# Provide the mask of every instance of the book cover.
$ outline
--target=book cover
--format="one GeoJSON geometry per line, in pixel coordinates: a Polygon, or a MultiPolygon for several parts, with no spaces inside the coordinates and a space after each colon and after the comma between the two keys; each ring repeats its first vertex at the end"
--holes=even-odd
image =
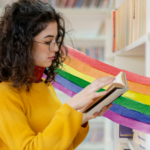
{"type": "Polygon", "coordinates": [[[83,0],[78,0],[76,4],[77,5],[75,6],[80,8],[82,5],[83,4],[83,0]]]}
{"type": "Polygon", "coordinates": [[[86,48],[85,53],[86,51],[86,55],[90,56],[90,52],[89,48],[86,48]]]}
{"type": "Polygon", "coordinates": [[[98,4],[98,7],[102,8],[103,6],[104,0],[100,0],[98,4]]]}
{"type": "Polygon", "coordinates": [[[74,1],[72,5],[73,8],[77,6],[76,5],[79,0],[74,0],[74,1]]]}
{"type": "Polygon", "coordinates": [[[94,58],[92,57],[94,57],[93,54],[93,48],[91,47],[89,47],[90,54],[90,57],[94,58]]]}
{"type": "Polygon", "coordinates": [[[100,61],[103,62],[105,61],[104,51],[104,47],[101,47],[100,50],[100,61]]]}
{"type": "Polygon", "coordinates": [[[132,129],[122,125],[119,125],[119,138],[132,138],[133,137],[133,133],[132,129]]]}
{"type": "Polygon", "coordinates": [[[134,14],[135,16],[134,15],[135,19],[134,30],[134,38],[133,42],[137,40],[138,38],[138,0],[134,0],[135,10],[134,14]]]}

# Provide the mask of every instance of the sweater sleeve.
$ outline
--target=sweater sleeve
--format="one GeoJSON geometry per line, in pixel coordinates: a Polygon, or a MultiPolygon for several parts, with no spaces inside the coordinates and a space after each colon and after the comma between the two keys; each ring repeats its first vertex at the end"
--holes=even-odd
{"type": "MultiPolygon", "coordinates": [[[[89,121],[87,125],[85,126],[87,127],[84,127],[80,126],[80,128],[78,132],[73,141],[73,145],[72,145],[74,150],[76,147],[77,149],[77,145],[78,147],[80,143],[81,144],[86,137],[89,131],[89,121]]],[[[51,83],[51,87],[57,99],[60,101],[58,97],[57,96],[57,95],[51,83]]]]}
{"type": "Polygon", "coordinates": [[[49,124],[45,129],[43,132],[40,132],[36,135],[30,127],[27,120],[25,113],[25,107],[19,95],[15,94],[11,94],[11,92],[6,91],[0,94],[0,136],[3,141],[10,147],[14,150],[68,150],[73,150],[71,149],[67,149],[72,146],[73,141],[77,134],[80,136],[79,130],[84,130],[85,129],[81,129],[81,125],[83,114],[77,111],[67,104],[66,103],[61,106],[56,112],[55,115],[49,124]]]}
{"type": "Polygon", "coordinates": [[[81,144],[86,137],[89,131],[89,121],[86,126],[87,127],[83,127],[81,126],[79,131],[78,132],[75,138],[74,137],[73,146],[74,150],[79,144],[81,144]]]}

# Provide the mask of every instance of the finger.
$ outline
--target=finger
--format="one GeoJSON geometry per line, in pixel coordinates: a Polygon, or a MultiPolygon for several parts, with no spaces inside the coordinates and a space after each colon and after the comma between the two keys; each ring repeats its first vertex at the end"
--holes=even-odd
{"type": "Polygon", "coordinates": [[[108,110],[114,105],[112,103],[107,106],[107,110],[108,110]]]}
{"type": "Polygon", "coordinates": [[[102,82],[106,81],[111,78],[115,78],[115,76],[109,76],[105,77],[98,78],[95,80],[100,80],[98,81],[102,82]]]}
{"type": "Polygon", "coordinates": [[[91,95],[91,99],[93,99],[93,101],[97,99],[99,96],[99,98],[103,96],[108,92],[104,91],[102,92],[95,92],[92,94],[91,95]]]}
{"type": "Polygon", "coordinates": [[[111,105],[110,103],[108,107],[106,106],[104,106],[100,112],[99,111],[98,116],[103,116],[103,114],[113,106],[112,102],[111,105]]]}
{"type": "Polygon", "coordinates": [[[107,106],[104,106],[100,112],[99,111],[98,116],[102,116],[106,111],[107,110],[107,106]]]}
{"type": "Polygon", "coordinates": [[[104,81],[96,80],[98,81],[94,83],[91,88],[92,91],[95,92],[104,87],[110,84],[114,81],[115,78],[113,77],[109,77],[111,78],[106,78],[108,79],[104,81]]]}

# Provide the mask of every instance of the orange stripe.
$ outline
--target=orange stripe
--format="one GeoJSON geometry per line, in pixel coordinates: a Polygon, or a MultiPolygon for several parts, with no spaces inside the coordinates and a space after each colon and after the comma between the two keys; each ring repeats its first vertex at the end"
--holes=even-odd
{"type": "MultiPolygon", "coordinates": [[[[104,77],[112,75],[107,73],[106,73],[96,69],[78,60],[71,57],[69,58],[71,59],[70,62],[68,58],[67,58],[64,63],[77,70],[83,73],[92,77],[97,78],[104,77]]],[[[128,81],[128,84],[131,91],[132,91],[146,95],[149,95],[150,97],[150,86],[145,85],[137,83],[130,81],[128,81]]]]}

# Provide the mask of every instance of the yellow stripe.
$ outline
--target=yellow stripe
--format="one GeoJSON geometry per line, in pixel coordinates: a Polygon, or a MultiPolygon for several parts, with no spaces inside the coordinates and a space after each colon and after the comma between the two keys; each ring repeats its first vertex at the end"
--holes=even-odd
{"type": "MultiPolygon", "coordinates": [[[[145,104],[150,105],[150,96],[142,94],[132,91],[128,90],[127,92],[123,94],[123,96],[131,99],[142,103],[145,104]]],[[[63,65],[62,71],[63,70],[73,75],[78,77],[91,83],[97,78],[94,78],[83,73],[76,70],[68,65],[64,64],[63,65]]],[[[104,89],[108,89],[106,88],[110,85],[108,85],[104,87],[104,89]]]]}

